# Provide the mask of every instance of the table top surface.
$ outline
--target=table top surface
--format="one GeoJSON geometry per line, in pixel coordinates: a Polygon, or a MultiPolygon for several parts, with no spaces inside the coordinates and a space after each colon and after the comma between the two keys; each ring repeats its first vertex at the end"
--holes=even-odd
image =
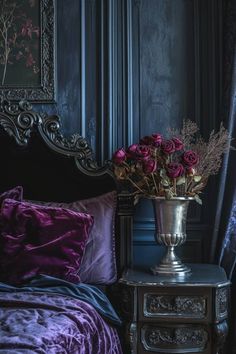
{"type": "Polygon", "coordinates": [[[119,282],[127,285],[134,286],[143,286],[176,287],[192,286],[201,287],[201,286],[208,287],[217,287],[228,286],[230,283],[223,268],[217,265],[209,264],[187,264],[191,269],[190,273],[184,276],[168,275],[153,275],[150,270],[135,269],[127,269],[123,274],[119,282]]]}

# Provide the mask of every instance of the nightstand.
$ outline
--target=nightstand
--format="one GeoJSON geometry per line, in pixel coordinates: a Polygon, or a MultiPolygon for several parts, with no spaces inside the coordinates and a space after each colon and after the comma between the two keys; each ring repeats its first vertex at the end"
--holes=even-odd
{"type": "Polygon", "coordinates": [[[201,264],[191,264],[192,273],[182,279],[170,276],[155,276],[148,272],[130,269],[125,272],[120,280],[120,293],[122,316],[126,325],[126,343],[127,353],[137,354],[146,353],[192,353],[219,354],[226,338],[228,327],[227,323],[229,295],[229,288],[230,284],[223,269],[217,265],[201,264]]]}

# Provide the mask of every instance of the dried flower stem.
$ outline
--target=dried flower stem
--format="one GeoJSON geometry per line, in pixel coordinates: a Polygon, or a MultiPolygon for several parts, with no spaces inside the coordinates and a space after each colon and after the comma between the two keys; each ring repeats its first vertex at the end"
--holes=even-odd
{"type": "Polygon", "coordinates": [[[152,172],[151,176],[152,174],[152,177],[156,191],[157,195],[159,191],[158,190],[157,184],[155,180],[154,174],[152,172]]]}
{"type": "Polygon", "coordinates": [[[136,188],[142,193],[144,193],[144,192],[131,178],[127,177],[127,180],[136,188]]]}
{"type": "Polygon", "coordinates": [[[174,178],[173,183],[173,187],[174,195],[176,196],[177,195],[176,186],[176,178],[174,178]]]}

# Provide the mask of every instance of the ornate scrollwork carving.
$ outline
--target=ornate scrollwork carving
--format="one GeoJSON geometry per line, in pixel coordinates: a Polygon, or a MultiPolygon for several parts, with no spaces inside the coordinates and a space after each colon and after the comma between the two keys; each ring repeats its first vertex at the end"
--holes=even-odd
{"type": "Polygon", "coordinates": [[[18,145],[27,145],[32,132],[37,130],[41,137],[50,148],[55,151],[66,156],[75,158],[75,162],[79,170],[80,170],[85,174],[95,176],[99,176],[107,173],[112,175],[109,163],[103,165],[103,167],[99,167],[94,159],[92,150],[85,139],[78,134],[74,134],[69,137],[63,136],[60,129],[60,119],[57,115],[49,116],[45,114],[41,114],[33,111],[30,103],[26,101],[14,102],[15,103],[10,102],[4,97],[0,95],[0,126],[11,136],[13,136],[18,145]]]}
{"type": "Polygon", "coordinates": [[[172,353],[181,351],[181,353],[189,352],[190,347],[192,351],[203,351],[206,347],[208,340],[208,333],[205,328],[199,326],[179,327],[175,328],[171,327],[163,327],[151,326],[145,325],[141,330],[141,334],[142,342],[146,350],[152,350],[156,351],[160,350],[161,352],[168,353],[171,351],[172,353]]]}
{"type": "Polygon", "coordinates": [[[226,320],[222,321],[222,322],[215,324],[214,329],[213,336],[214,334],[214,344],[216,349],[216,353],[222,353],[222,349],[226,340],[226,338],[228,334],[228,325],[226,320]]]}
{"type": "Polygon", "coordinates": [[[216,317],[217,319],[221,319],[227,317],[228,301],[228,288],[224,287],[225,288],[220,288],[216,290],[216,300],[215,304],[216,308],[216,317]]]}
{"type": "Polygon", "coordinates": [[[204,318],[206,315],[206,298],[202,296],[174,296],[164,295],[148,294],[144,294],[144,317],[160,317],[164,316],[175,317],[185,317],[204,318]]]}
{"type": "Polygon", "coordinates": [[[132,194],[124,193],[125,194],[120,193],[118,196],[119,203],[119,207],[118,214],[121,213],[122,215],[126,215],[129,216],[133,215],[134,211],[134,197],[132,194]]]}
{"type": "Polygon", "coordinates": [[[22,101],[18,103],[11,103],[4,98],[5,97],[0,97],[0,124],[2,127],[9,135],[14,137],[16,141],[19,145],[27,145],[28,141],[34,126],[35,125],[41,124],[42,120],[40,115],[37,113],[32,111],[32,106],[28,102],[22,101]]]}
{"type": "Polygon", "coordinates": [[[55,42],[54,33],[55,19],[54,21],[55,13],[55,0],[41,0],[40,3],[41,32],[41,54],[42,52],[41,61],[41,85],[38,87],[12,87],[14,88],[5,87],[1,88],[0,95],[4,95],[7,99],[12,100],[19,100],[42,101],[53,101],[55,94],[55,74],[54,61],[55,63],[54,54],[55,42]]]}
{"type": "Polygon", "coordinates": [[[67,138],[61,133],[60,126],[60,119],[57,115],[51,116],[46,116],[45,114],[44,118],[38,128],[42,137],[48,145],[52,147],[54,150],[69,156],[73,156],[80,160],[81,159],[86,159],[92,157],[92,151],[85,139],[78,134],[74,134],[67,138]]]}
{"type": "Polygon", "coordinates": [[[137,352],[137,323],[135,322],[133,322],[129,324],[128,334],[130,346],[131,354],[136,354],[137,352]]]}

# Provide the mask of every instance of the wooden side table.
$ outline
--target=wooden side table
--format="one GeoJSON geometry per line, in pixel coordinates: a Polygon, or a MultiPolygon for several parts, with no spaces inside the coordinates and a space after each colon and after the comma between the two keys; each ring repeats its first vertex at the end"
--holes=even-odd
{"type": "Polygon", "coordinates": [[[183,278],[178,278],[170,276],[155,276],[148,272],[130,269],[125,272],[120,280],[120,294],[122,315],[126,325],[126,352],[134,354],[161,353],[193,353],[216,354],[221,353],[221,349],[225,341],[228,329],[227,321],[228,313],[229,289],[230,284],[223,269],[217,265],[201,264],[191,264],[192,274],[183,278]]]}

